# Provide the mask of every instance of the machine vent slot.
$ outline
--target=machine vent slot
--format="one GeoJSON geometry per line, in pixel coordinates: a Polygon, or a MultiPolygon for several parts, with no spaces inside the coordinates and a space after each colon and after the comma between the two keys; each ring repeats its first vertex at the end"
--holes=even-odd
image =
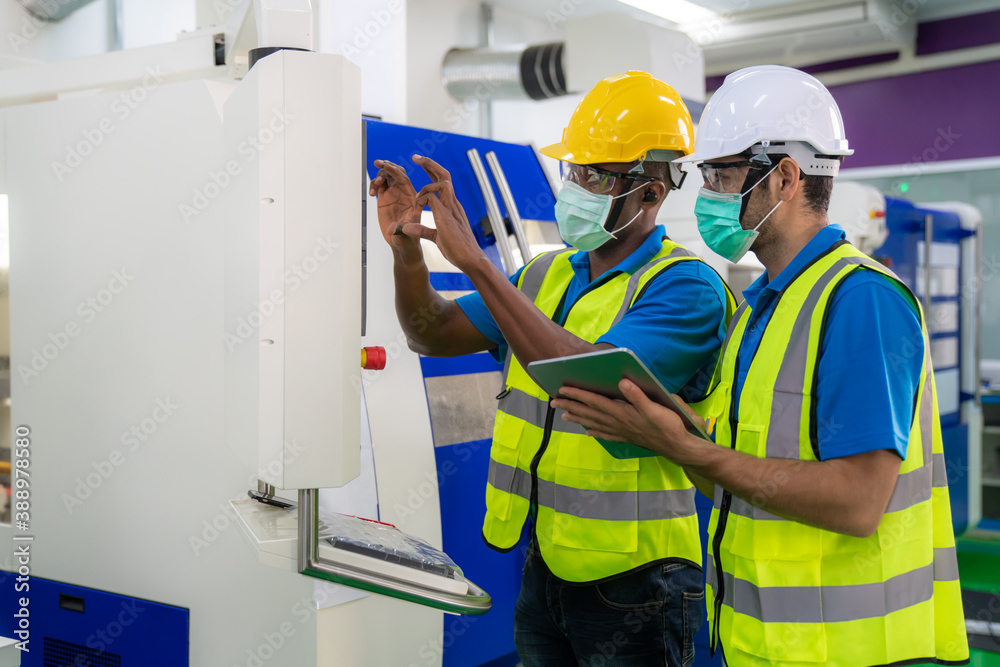
{"type": "Polygon", "coordinates": [[[59,640],[44,636],[43,651],[43,667],[121,667],[121,655],[100,651],[78,644],[59,640]]]}

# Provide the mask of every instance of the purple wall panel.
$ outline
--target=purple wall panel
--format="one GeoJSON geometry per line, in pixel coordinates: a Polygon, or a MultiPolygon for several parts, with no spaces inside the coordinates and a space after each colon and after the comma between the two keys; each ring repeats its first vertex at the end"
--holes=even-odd
{"type": "Polygon", "coordinates": [[[1000,42],[1000,10],[955,17],[932,22],[920,23],[918,27],[916,52],[918,56],[990,44],[1000,42]]]}
{"type": "Polygon", "coordinates": [[[845,159],[845,168],[1000,156],[1000,60],[985,63],[829,87],[843,114],[848,139],[856,154],[845,159]]]}
{"type": "MultiPolygon", "coordinates": [[[[824,72],[863,66],[898,60],[899,52],[889,52],[887,53],[877,54],[833,61],[800,67],[801,70],[814,75],[824,72]]],[[[706,91],[710,93],[718,89],[723,84],[726,74],[706,77],[706,91]]]]}

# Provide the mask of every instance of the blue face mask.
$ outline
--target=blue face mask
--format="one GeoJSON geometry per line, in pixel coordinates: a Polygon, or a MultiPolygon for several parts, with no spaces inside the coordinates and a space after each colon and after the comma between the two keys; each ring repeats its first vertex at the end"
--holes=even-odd
{"type": "Polygon", "coordinates": [[[740,223],[740,214],[743,198],[749,195],[756,186],[765,179],[762,179],[745,193],[719,193],[702,187],[696,201],[695,212],[699,233],[709,248],[731,262],[736,263],[745,255],[759,234],[758,229],[781,203],[781,199],[761,220],[752,230],[743,229],[740,223]]]}
{"type": "MultiPolygon", "coordinates": [[[[565,181],[558,195],[555,207],[555,213],[561,237],[568,244],[582,251],[589,252],[597,249],[616,236],[604,228],[614,199],[624,197],[642,187],[641,185],[628,192],[616,196],[596,194],[573,182],[565,181]]],[[[621,231],[639,216],[640,210],[631,220],[616,231],[621,231]]]]}

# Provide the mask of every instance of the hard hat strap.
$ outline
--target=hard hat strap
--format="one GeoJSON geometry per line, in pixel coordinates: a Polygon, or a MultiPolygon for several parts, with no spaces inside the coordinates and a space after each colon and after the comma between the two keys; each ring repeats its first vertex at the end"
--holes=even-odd
{"type": "Polygon", "coordinates": [[[774,161],[770,161],[771,168],[764,172],[765,165],[761,164],[759,167],[752,164],[748,171],[740,191],[742,197],[740,215],[740,220],[742,220],[747,210],[751,192],[759,185],[762,180],[768,176],[775,170],[782,159],[788,156],[776,154],[773,154],[769,157],[778,158],[774,161]]]}
{"type": "Polygon", "coordinates": [[[605,231],[611,233],[615,226],[623,208],[627,195],[632,193],[631,188],[636,179],[631,177],[626,176],[622,178],[623,182],[623,194],[618,196],[609,214],[604,226],[605,231]]]}

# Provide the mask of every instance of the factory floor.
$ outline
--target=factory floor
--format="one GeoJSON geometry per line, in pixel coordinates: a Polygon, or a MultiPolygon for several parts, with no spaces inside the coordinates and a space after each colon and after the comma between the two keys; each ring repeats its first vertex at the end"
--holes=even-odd
{"type": "MultiPolygon", "coordinates": [[[[971,612],[967,607],[966,616],[997,623],[999,619],[995,618],[997,603],[1000,599],[1000,537],[973,536],[960,538],[957,543],[959,568],[964,596],[973,591],[989,595],[987,609],[982,609],[981,613],[971,612]]],[[[971,649],[971,667],[1000,667],[1000,637],[985,640],[991,645],[971,649]]],[[[965,606],[969,606],[968,597],[965,606]]]]}
{"type": "MultiPolygon", "coordinates": [[[[960,575],[963,589],[991,594],[1000,602],[1000,537],[975,536],[960,538],[957,542],[960,575]]],[[[970,652],[970,667],[1000,667],[1000,637],[995,637],[996,647],[992,650],[987,650],[972,648],[970,652]]],[[[999,621],[990,617],[981,620],[999,621]]],[[[520,663],[515,667],[522,667],[520,663]]]]}

